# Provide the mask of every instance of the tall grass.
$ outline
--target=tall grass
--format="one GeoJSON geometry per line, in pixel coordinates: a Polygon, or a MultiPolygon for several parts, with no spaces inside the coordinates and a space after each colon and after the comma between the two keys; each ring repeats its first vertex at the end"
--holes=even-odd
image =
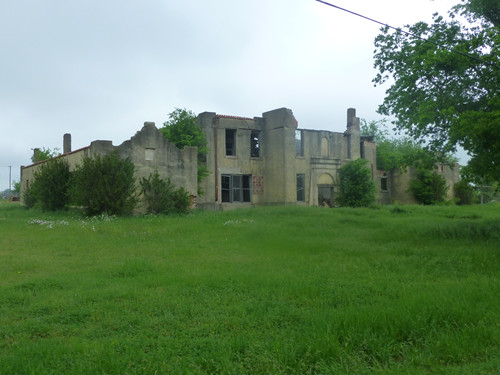
{"type": "Polygon", "coordinates": [[[499,237],[500,206],[442,207],[403,206],[374,209],[337,209],[286,207],[259,208],[227,212],[199,212],[183,217],[112,218],[104,216],[88,219],[69,213],[48,214],[24,210],[16,205],[0,204],[0,374],[51,374],[58,373],[143,374],[164,373],[197,374],[354,374],[497,374],[500,366],[499,237]]]}

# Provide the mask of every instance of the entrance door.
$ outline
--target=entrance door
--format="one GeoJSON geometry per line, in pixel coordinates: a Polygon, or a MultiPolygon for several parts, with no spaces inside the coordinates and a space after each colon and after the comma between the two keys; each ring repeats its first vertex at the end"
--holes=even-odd
{"type": "Polygon", "coordinates": [[[324,173],[319,177],[317,187],[318,185],[318,206],[324,206],[333,207],[334,201],[333,191],[334,185],[334,180],[332,176],[328,173],[324,173]]]}
{"type": "Polygon", "coordinates": [[[318,205],[321,206],[325,206],[332,207],[334,202],[333,201],[333,186],[318,186],[318,205]]]}

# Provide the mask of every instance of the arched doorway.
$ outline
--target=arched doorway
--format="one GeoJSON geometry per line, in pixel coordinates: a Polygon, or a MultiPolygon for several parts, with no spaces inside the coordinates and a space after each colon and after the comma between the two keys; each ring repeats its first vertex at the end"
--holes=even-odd
{"type": "Polygon", "coordinates": [[[318,206],[324,206],[333,207],[334,201],[334,193],[333,195],[334,187],[334,180],[332,176],[327,173],[323,173],[318,179],[317,188],[318,186],[318,206]]]}

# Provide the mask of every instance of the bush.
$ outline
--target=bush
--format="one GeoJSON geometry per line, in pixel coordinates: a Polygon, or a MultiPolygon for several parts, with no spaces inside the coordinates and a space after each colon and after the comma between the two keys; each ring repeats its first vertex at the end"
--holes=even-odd
{"type": "Polygon", "coordinates": [[[411,180],[409,189],[418,203],[426,205],[436,204],[444,202],[446,198],[447,188],[445,179],[434,171],[423,168],[417,168],[416,178],[411,180]]]}
{"type": "Polygon", "coordinates": [[[91,158],[84,158],[82,164],[77,167],[74,173],[73,188],[72,195],[75,203],[83,207],[86,215],[90,216],[105,213],[109,215],[122,215],[131,213],[136,203],[134,169],[134,165],[130,159],[120,159],[115,152],[102,157],[98,155],[91,158]]]}
{"type": "Polygon", "coordinates": [[[339,179],[340,191],[337,201],[341,206],[356,207],[366,207],[371,205],[375,200],[375,185],[371,177],[371,171],[366,166],[367,161],[364,159],[357,159],[343,166],[339,171],[339,179]]]}
{"type": "Polygon", "coordinates": [[[463,180],[458,182],[454,185],[454,195],[456,199],[458,205],[469,205],[475,203],[476,199],[475,198],[475,192],[473,187],[466,181],[463,180]]]}
{"type": "Polygon", "coordinates": [[[176,189],[169,179],[161,179],[157,170],[147,178],[142,178],[140,182],[141,187],[141,191],[144,197],[147,207],[147,213],[158,214],[170,214],[175,213],[179,214],[187,212],[191,202],[189,193],[182,187],[176,189]]]}
{"type": "Polygon", "coordinates": [[[53,211],[63,209],[69,202],[69,185],[71,176],[67,162],[61,159],[52,159],[42,164],[39,169],[34,174],[34,181],[27,190],[24,197],[26,202],[27,207],[32,207],[38,205],[45,211],[53,211]]]}
{"type": "Polygon", "coordinates": [[[35,190],[36,192],[35,181],[33,181],[29,186],[28,184],[26,188],[23,192],[23,198],[24,204],[27,209],[32,209],[35,205],[37,200],[35,190]]]}

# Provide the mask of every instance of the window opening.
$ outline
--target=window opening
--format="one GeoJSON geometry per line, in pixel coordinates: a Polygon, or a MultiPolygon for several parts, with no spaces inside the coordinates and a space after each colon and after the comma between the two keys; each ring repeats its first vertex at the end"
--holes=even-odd
{"type": "Polygon", "coordinates": [[[251,144],[250,143],[251,149],[251,157],[260,157],[260,132],[258,131],[251,131],[251,136],[250,140],[251,144]]]}
{"type": "Polygon", "coordinates": [[[301,202],[305,201],[305,175],[303,174],[298,174],[296,175],[297,189],[297,201],[301,202]]]}
{"type": "Polygon", "coordinates": [[[384,173],[384,174],[381,178],[381,189],[382,191],[386,191],[388,190],[387,177],[386,173],[384,173]]]}
{"type": "Polygon", "coordinates": [[[145,160],[148,161],[152,161],[154,160],[154,156],[155,150],[154,148],[146,148],[145,151],[145,160]]]}
{"type": "Polygon", "coordinates": [[[304,156],[303,143],[303,131],[301,130],[296,130],[295,133],[295,138],[296,152],[296,156],[304,156]]]}
{"type": "Polygon", "coordinates": [[[252,180],[251,175],[221,175],[221,194],[222,202],[251,202],[251,182],[252,180]]]}
{"type": "Polygon", "coordinates": [[[226,146],[226,156],[236,156],[236,129],[227,129],[226,128],[225,133],[226,141],[225,139],[226,146]]]}

